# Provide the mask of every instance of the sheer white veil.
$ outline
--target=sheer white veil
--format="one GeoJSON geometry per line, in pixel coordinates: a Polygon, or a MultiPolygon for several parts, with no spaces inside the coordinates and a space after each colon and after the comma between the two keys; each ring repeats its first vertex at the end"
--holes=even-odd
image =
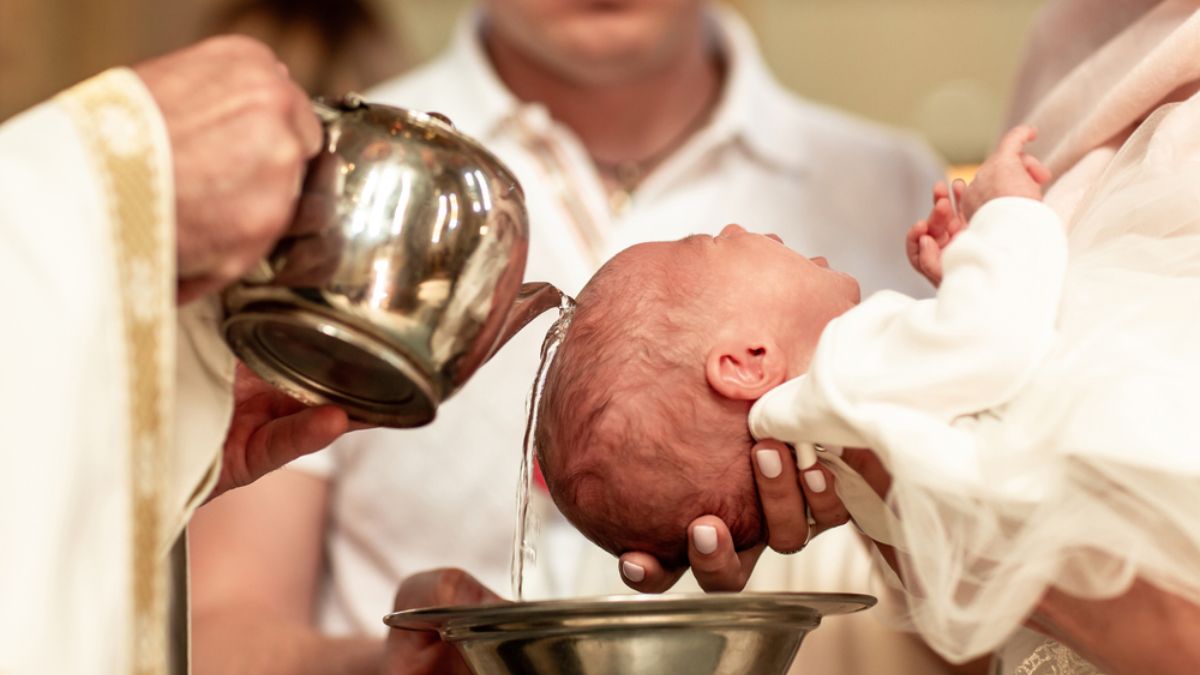
{"type": "Polygon", "coordinates": [[[1019,92],[1014,113],[1040,127],[1039,154],[1060,177],[1047,198],[1068,224],[1070,262],[1058,324],[1059,342],[1030,386],[1003,408],[989,413],[993,431],[977,450],[983,478],[971,483],[921,464],[921,472],[907,470],[901,449],[878,448],[894,475],[885,534],[898,545],[909,620],[935,650],[951,660],[965,660],[996,649],[1020,627],[1050,586],[1087,599],[1119,596],[1137,576],[1200,605],[1200,320],[1192,314],[1200,309],[1200,35],[1200,2],[1064,0],[1049,5],[1030,49],[1045,55],[1067,21],[1081,31],[1039,78],[1027,81],[1027,99],[1019,92]]]}

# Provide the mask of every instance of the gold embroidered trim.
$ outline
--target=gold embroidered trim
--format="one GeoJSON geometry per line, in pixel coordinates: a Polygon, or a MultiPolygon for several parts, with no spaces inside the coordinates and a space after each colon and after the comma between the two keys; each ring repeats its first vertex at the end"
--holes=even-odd
{"type": "Polygon", "coordinates": [[[125,350],[128,429],[132,496],[131,579],[132,604],[130,658],[132,672],[141,675],[166,673],[167,663],[167,570],[159,556],[157,539],[163,514],[165,460],[163,454],[170,449],[173,344],[171,310],[173,303],[173,237],[170,228],[170,167],[160,159],[161,120],[140,80],[129,70],[115,69],[90,79],[59,96],[86,144],[102,183],[111,221],[125,350]]]}
{"type": "Polygon", "coordinates": [[[1052,640],[1046,640],[1033,651],[1014,671],[1014,675],[1103,675],[1097,669],[1073,651],[1062,645],[1052,640]]]}

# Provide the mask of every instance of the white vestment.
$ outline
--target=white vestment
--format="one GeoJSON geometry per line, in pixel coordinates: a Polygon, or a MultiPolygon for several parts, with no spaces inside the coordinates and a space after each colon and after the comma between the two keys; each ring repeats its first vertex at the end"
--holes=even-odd
{"type": "MultiPolygon", "coordinates": [[[[452,46],[438,59],[369,93],[368,100],[447,114],[461,130],[481,140],[512,168],[524,187],[530,214],[531,242],[526,280],[548,280],[570,294],[578,292],[603,261],[635,242],[675,239],[699,232],[715,234],[729,222],[757,231],[778,233],[795,250],[828,256],[832,264],[858,276],[866,289],[896,288],[918,294],[929,288],[899,254],[907,226],[927,213],[931,186],[943,173],[919,141],[798,98],[780,87],[762,61],[749,28],[736,15],[723,11],[714,16],[714,35],[727,62],[725,87],[708,124],[645,179],[624,211],[614,213],[596,170],[577,135],[548,116],[545,106],[518,100],[495,74],[481,44],[476,16],[461,21],[452,46]]],[[[301,459],[290,466],[328,478],[331,490],[326,542],[329,567],[323,574],[317,622],[331,634],[384,634],[380,617],[389,611],[397,582],[408,574],[439,566],[461,566],[507,596],[525,401],[536,370],[538,349],[551,317],[545,315],[520,334],[438,411],[438,419],[426,429],[361,431],[337,441],[331,450],[301,459]]],[[[525,585],[530,598],[629,592],[619,577],[615,558],[585,540],[558,514],[546,493],[535,490],[535,507],[543,515],[536,576],[525,585]]],[[[856,675],[885,660],[892,672],[933,673],[916,644],[891,634],[896,648],[884,647],[887,630],[870,613],[831,620],[807,639],[798,661],[816,657],[808,672],[856,675]],[[868,632],[875,649],[857,648],[868,632]]],[[[825,533],[804,556],[764,555],[751,585],[757,589],[871,592],[870,561],[851,530],[825,533]]]]}
{"type": "Polygon", "coordinates": [[[166,558],[190,514],[214,484],[231,407],[232,358],[217,339],[218,307],[200,302],[177,315],[175,305],[174,192],[170,149],[165,127],[152,97],[132,71],[116,68],[0,125],[0,282],[8,297],[0,344],[3,361],[0,406],[8,441],[0,459],[0,673],[7,675],[168,672],[168,611],[171,577],[166,558]]]}
{"type": "MultiPolygon", "coordinates": [[[[1051,208],[1030,200],[1007,198],[987,203],[943,254],[945,277],[935,299],[917,301],[892,292],[877,294],[829,324],[820,339],[808,373],[771,391],[753,406],[749,423],[755,435],[793,442],[875,448],[894,477],[886,511],[867,494],[842,495],[855,519],[871,536],[899,547],[912,622],[935,649],[956,660],[993,650],[1013,636],[1050,586],[1087,599],[1121,595],[1138,576],[1191,602],[1200,602],[1200,439],[1194,416],[1200,407],[1200,326],[1191,313],[1200,297],[1200,97],[1160,107],[1128,140],[1064,224],[1051,208]]],[[[834,458],[824,457],[838,476],[839,493],[854,480],[834,458]]]]}

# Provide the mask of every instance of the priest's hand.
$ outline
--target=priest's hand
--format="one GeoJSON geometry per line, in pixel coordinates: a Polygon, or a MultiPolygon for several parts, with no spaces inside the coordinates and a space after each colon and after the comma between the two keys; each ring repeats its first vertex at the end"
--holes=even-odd
{"type": "MultiPolygon", "coordinates": [[[[454,647],[442,641],[437,633],[392,629],[388,634],[385,661],[382,671],[384,675],[472,675],[454,647]]],[[[497,602],[502,599],[464,571],[447,568],[416,574],[403,581],[395,597],[394,610],[400,610],[424,607],[463,605],[497,602]]]]}
{"type": "Polygon", "coordinates": [[[301,185],[305,164],[319,149],[324,135],[306,94],[289,78],[286,69],[266,46],[243,36],[217,37],[133,67],[158,104],[166,125],[172,150],[176,196],[178,291],[179,304],[218,290],[241,276],[267,253],[289,224],[301,185]]]}
{"type": "Polygon", "coordinates": [[[243,364],[238,362],[234,386],[234,411],[225,442],[221,473],[209,500],[232,488],[244,486],[299,457],[326,447],[344,433],[365,426],[350,422],[345,411],[331,405],[310,407],[284,394],[261,379],[243,364]]]}

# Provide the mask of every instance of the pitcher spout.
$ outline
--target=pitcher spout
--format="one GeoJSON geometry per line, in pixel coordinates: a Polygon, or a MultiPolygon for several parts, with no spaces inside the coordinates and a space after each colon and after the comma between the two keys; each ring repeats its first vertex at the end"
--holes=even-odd
{"type": "Polygon", "coordinates": [[[550,309],[560,307],[568,297],[553,285],[546,282],[526,282],[520,288],[516,298],[501,328],[489,359],[505,344],[531,321],[550,309]]]}

